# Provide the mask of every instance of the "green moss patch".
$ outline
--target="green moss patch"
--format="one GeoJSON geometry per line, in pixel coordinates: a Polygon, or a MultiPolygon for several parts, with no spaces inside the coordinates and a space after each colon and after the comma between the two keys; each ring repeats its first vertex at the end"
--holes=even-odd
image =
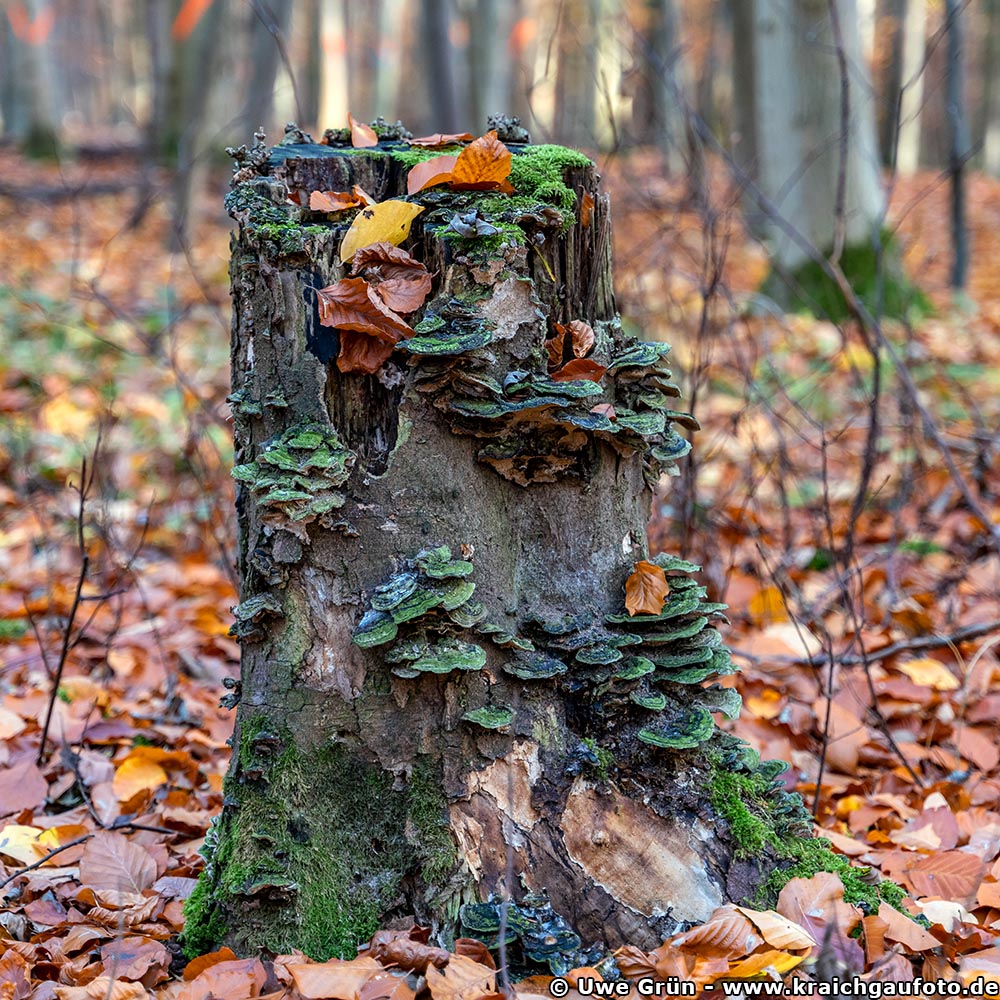
{"type": "Polygon", "coordinates": [[[257,716],[242,724],[236,768],[226,780],[226,810],[206,839],[208,863],[185,909],[184,949],[192,957],[218,947],[224,940],[247,954],[263,948],[281,954],[297,947],[318,961],[334,956],[353,957],[358,944],[368,939],[401,895],[404,880],[418,874],[428,884],[442,884],[457,864],[438,776],[430,762],[416,767],[410,790],[395,789],[393,776],[339,745],[306,748],[296,744],[287,730],[269,726],[266,717],[257,716]]]}
{"type": "MultiPolygon", "coordinates": [[[[897,243],[889,232],[883,231],[879,238],[880,247],[870,243],[845,248],[839,260],[839,265],[852,289],[872,314],[900,319],[915,318],[931,314],[932,308],[926,295],[904,275],[901,263],[901,254],[897,243]]],[[[846,320],[851,315],[847,302],[840,288],[815,261],[808,261],[789,273],[771,270],[762,287],[762,291],[789,311],[804,312],[836,322],[846,320]]]]}
{"type": "Polygon", "coordinates": [[[778,863],[749,904],[763,908],[773,907],[782,888],[794,877],[808,878],[821,871],[835,873],[844,885],[844,900],[875,913],[882,901],[899,908],[906,893],[892,881],[869,881],[871,869],[852,866],[846,858],[833,852],[828,841],[811,835],[811,823],[800,796],[780,789],[780,776],[788,767],[781,762],[761,763],[747,746],[740,767],[730,757],[710,756],[713,770],[709,791],[713,808],[726,822],[735,845],[736,856],[742,858],[774,857],[778,863]]]}

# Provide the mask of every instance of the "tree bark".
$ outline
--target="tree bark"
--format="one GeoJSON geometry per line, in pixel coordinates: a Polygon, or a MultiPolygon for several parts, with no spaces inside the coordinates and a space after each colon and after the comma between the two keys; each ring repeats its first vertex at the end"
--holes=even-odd
{"type": "Polygon", "coordinates": [[[442,942],[459,932],[496,936],[497,901],[509,893],[522,907],[510,930],[526,954],[565,968],[597,959],[580,941],[653,946],[684,921],[705,919],[722,900],[750,898],[801,851],[810,824],[798,798],[783,791],[780,765],[761,765],[749,747],[715,729],[711,712],[734,712],[735,692],[702,684],[734,669],[712,621],[722,610],[688,574],[696,567],[666,559],[671,591],[662,615],[623,615],[623,585],[635,562],[645,557],[650,486],[689,446],[671,425],[691,421],[675,411],[661,345],[640,344],[620,329],[611,288],[609,202],[588,159],[567,149],[514,145],[516,200],[502,236],[457,240],[442,226],[473,207],[502,224],[505,199],[491,193],[427,192],[406,246],[437,276],[415,336],[403,342],[375,376],[338,370],[338,332],[320,325],[316,292],[345,276],[338,249],[348,222],[288,206],[287,196],[359,186],[380,201],[404,196],[407,172],[395,143],[371,151],[299,143],[249,152],[227,203],[240,226],[233,244],[233,396],[242,594],[234,628],[243,650],[233,759],[222,812],[206,841],[207,867],[188,906],[187,949],[192,954],[225,941],[241,952],[301,948],[314,957],[349,954],[381,924],[408,915],[431,925],[442,942]],[[597,333],[592,358],[609,369],[600,382],[549,380],[546,343],[555,322],[587,321],[597,333]],[[615,405],[615,420],[592,408],[598,401],[615,405]]]}
{"type": "Polygon", "coordinates": [[[983,148],[982,165],[987,172],[995,176],[1000,176],[1000,70],[997,65],[1000,55],[1000,0],[987,0],[986,25],[984,35],[982,69],[983,77],[981,125],[979,131],[983,148]]]}

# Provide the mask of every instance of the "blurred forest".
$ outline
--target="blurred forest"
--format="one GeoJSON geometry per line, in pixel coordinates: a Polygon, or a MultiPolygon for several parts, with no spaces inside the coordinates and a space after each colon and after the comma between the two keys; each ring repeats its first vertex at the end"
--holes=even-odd
{"type": "MultiPolygon", "coordinates": [[[[221,809],[233,716],[217,702],[238,674],[239,647],[229,634],[237,594],[229,371],[228,146],[247,144],[260,126],[274,144],[288,121],[312,132],[399,118],[413,134],[485,131],[490,113],[518,114],[535,141],[576,144],[595,159],[612,199],[616,294],[624,325],[645,339],[668,341],[684,404],[702,423],[680,477],[659,485],[649,531],[652,548],[695,558],[713,599],[728,601],[744,711],[729,727],[767,757],[792,762],[785,784],[800,791],[835,850],[904,886],[923,925],[865,914],[818,890],[787,904],[819,940],[830,927],[837,967],[892,978],[1000,976],[1000,660],[1000,0],[3,0],[0,22],[0,884],[0,981],[4,998],[180,997],[178,937],[209,820],[221,809]],[[131,872],[138,897],[105,905],[97,854],[131,872]]],[[[257,996],[264,980],[244,969],[238,986],[213,984],[227,997],[257,996]]]]}

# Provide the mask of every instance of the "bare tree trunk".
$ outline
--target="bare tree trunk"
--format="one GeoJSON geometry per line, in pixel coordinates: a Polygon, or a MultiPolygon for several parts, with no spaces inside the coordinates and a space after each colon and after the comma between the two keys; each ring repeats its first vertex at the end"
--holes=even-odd
{"type": "Polygon", "coordinates": [[[905,12],[901,27],[901,67],[902,83],[899,95],[899,119],[897,140],[896,169],[901,176],[910,176],[919,169],[921,137],[921,116],[924,93],[924,72],[926,17],[926,0],[905,0],[905,12]]]}
{"type": "MultiPolygon", "coordinates": [[[[873,96],[861,56],[855,0],[836,3],[848,76],[844,80],[827,0],[736,0],[737,50],[735,88],[739,112],[740,158],[765,195],[796,230],[823,253],[833,249],[839,229],[845,247],[872,244],[885,209],[875,137],[873,96]],[[744,53],[740,30],[752,18],[752,40],[744,53]],[[843,120],[845,86],[847,119],[843,120]]],[[[776,265],[788,271],[808,259],[804,251],[771,218],[750,206],[750,220],[759,233],[771,238],[776,265]]]]}
{"type": "Polygon", "coordinates": [[[489,116],[509,112],[505,97],[509,87],[509,64],[504,51],[508,33],[502,30],[502,20],[499,0],[476,0],[469,8],[468,82],[469,112],[466,120],[477,134],[484,129],[489,116]]]}
{"type": "Polygon", "coordinates": [[[454,60],[450,38],[450,9],[448,0],[424,0],[421,9],[421,37],[423,48],[424,72],[427,79],[429,101],[435,117],[441,124],[441,129],[447,132],[457,132],[460,127],[453,69],[454,60]]]}
{"type": "Polygon", "coordinates": [[[301,78],[302,127],[318,127],[320,123],[320,106],[322,86],[323,63],[322,36],[323,27],[322,20],[321,0],[306,0],[304,6],[303,31],[306,49],[306,59],[301,78]]]}
{"type": "Polygon", "coordinates": [[[981,129],[983,152],[983,166],[986,171],[995,176],[1000,176],[1000,78],[1000,0],[987,0],[987,17],[984,44],[983,75],[983,124],[981,129]]]}
{"type": "Polygon", "coordinates": [[[965,288],[969,259],[968,236],[965,214],[965,171],[969,148],[969,141],[964,99],[964,74],[962,44],[962,4],[957,0],[946,0],[947,58],[946,83],[946,101],[949,129],[949,172],[951,180],[951,224],[954,256],[951,274],[952,288],[965,288]]]}
{"type": "Polygon", "coordinates": [[[282,59],[281,48],[286,43],[293,4],[280,0],[249,0],[254,16],[251,23],[250,60],[251,71],[241,121],[251,130],[263,127],[267,131],[275,131],[280,123],[273,122],[274,89],[282,59]]]}
{"type": "Polygon", "coordinates": [[[459,930],[496,936],[499,900],[508,894],[533,914],[542,890],[568,924],[511,928],[528,954],[540,951],[566,968],[596,960],[579,939],[652,946],[681,921],[704,919],[721,900],[775,891],[775,872],[814,847],[801,801],[779,789],[781,765],[762,765],[744,744],[714,729],[711,713],[734,711],[734,693],[702,683],[733,668],[710,619],[718,612],[681,561],[668,559],[670,592],[662,615],[623,615],[622,587],[635,561],[644,557],[651,484],[687,447],[670,422],[690,422],[675,412],[662,349],[625,335],[615,314],[611,280],[609,204],[586,157],[544,146],[519,151],[515,187],[556,201],[509,244],[437,235],[454,212],[495,205],[495,193],[446,195],[417,217],[407,246],[438,278],[416,329],[374,376],[339,371],[340,334],[320,324],[317,291],[347,274],[338,252],[347,224],[288,206],[287,194],[361,186],[381,202],[407,189],[402,155],[383,148],[358,154],[337,146],[285,145],[246,160],[228,204],[240,227],[233,249],[233,397],[242,591],[235,629],[243,649],[234,752],[222,814],[205,840],[209,863],[187,907],[186,947],[192,954],[226,941],[242,952],[300,947],[315,958],[350,953],[386,920],[407,915],[428,923],[445,942],[459,930]],[[586,321],[595,331],[594,359],[608,369],[601,382],[549,380],[546,344],[555,322],[586,321]],[[562,215],[586,196],[594,200],[587,223],[562,215]],[[616,421],[592,409],[597,398],[615,406],[616,421]],[[545,182],[529,180],[546,163],[545,182]]]}
{"type": "Polygon", "coordinates": [[[174,251],[183,250],[187,244],[191,201],[203,169],[201,144],[210,101],[210,93],[216,76],[214,69],[228,6],[227,0],[214,0],[190,36],[182,42],[176,66],[179,82],[175,95],[181,128],[179,132],[176,167],[173,185],[173,209],[171,247],[174,251]]]}
{"type": "Polygon", "coordinates": [[[591,146],[595,145],[595,103],[597,76],[597,46],[598,0],[566,0],[560,5],[557,32],[557,62],[556,67],[554,133],[558,141],[591,146]]]}
{"type": "Polygon", "coordinates": [[[652,98],[652,114],[653,134],[670,172],[677,173],[685,169],[689,147],[686,118],[683,105],[685,97],[686,81],[680,44],[678,17],[674,0],[648,0],[650,19],[650,63],[649,67],[652,98]]]}

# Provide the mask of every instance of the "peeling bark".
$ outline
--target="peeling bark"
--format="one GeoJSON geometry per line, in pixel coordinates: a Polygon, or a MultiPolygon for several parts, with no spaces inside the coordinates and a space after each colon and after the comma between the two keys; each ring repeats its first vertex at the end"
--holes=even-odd
{"type": "Polygon", "coordinates": [[[571,151],[511,144],[522,163],[557,164],[574,206],[550,184],[533,204],[519,194],[507,216],[481,194],[429,191],[407,244],[438,278],[415,337],[402,343],[377,377],[336,370],[337,332],[319,325],[315,291],[345,274],[337,252],[350,218],[289,207],[285,197],[360,185],[378,200],[403,195],[406,170],[392,141],[365,152],[299,142],[247,154],[229,203],[240,229],[233,242],[233,377],[242,599],[235,615],[244,654],[234,750],[224,809],[208,840],[208,865],[188,911],[189,952],[225,941],[242,952],[300,947],[316,958],[345,953],[394,916],[431,923],[441,940],[490,927],[488,900],[508,893],[528,911],[559,922],[559,947],[544,953],[522,927],[524,952],[567,968],[592,955],[580,943],[653,945],[687,921],[704,919],[723,899],[751,897],[809,830],[799,799],[781,790],[780,767],[762,767],[750,749],[714,729],[711,711],[734,712],[734,692],[703,684],[734,669],[709,620],[720,615],[680,560],[666,561],[672,591],[662,616],[623,616],[623,584],[635,561],[645,557],[650,485],[688,445],[670,426],[685,417],[674,412],[660,345],[641,345],[619,328],[611,288],[609,207],[592,166],[571,151]],[[550,383],[544,345],[552,323],[583,319],[597,331],[594,359],[610,368],[602,383],[550,383]],[[493,206],[497,226],[521,226],[508,245],[450,240],[441,227],[471,204],[493,206]],[[590,412],[596,402],[613,402],[618,422],[590,412]],[[594,206],[587,225],[578,218],[585,194],[594,206]]]}

